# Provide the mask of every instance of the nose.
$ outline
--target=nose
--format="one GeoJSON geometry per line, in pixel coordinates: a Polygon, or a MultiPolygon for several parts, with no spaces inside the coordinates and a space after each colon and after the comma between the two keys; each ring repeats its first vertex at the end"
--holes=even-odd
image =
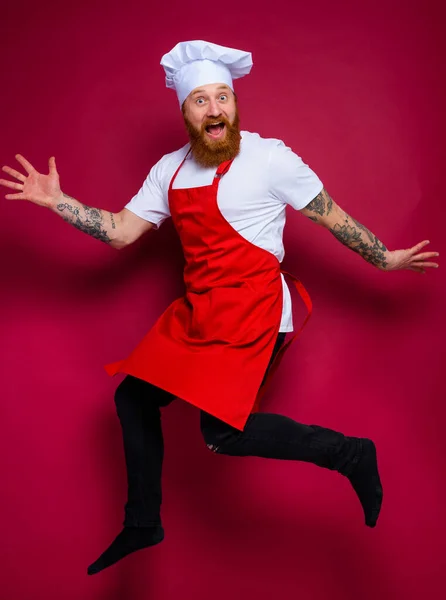
{"type": "Polygon", "coordinates": [[[209,117],[213,117],[213,118],[217,117],[221,115],[221,110],[216,99],[211,99],[208,106],[207,115],[209,117]]]}

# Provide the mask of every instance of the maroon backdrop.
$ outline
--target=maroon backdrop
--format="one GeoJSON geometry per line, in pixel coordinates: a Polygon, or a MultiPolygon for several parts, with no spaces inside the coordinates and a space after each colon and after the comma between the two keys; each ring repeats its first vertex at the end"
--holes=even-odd
{"type": "MultiPolygon", "coordinates": [[[[179,401],[163,412],[166,446],[163,515],[167,538],[160,546],[139,552],[93,578],[85,570],[121,529],[126,492],[124,455],[112,394],[120,378],[109,379],[102,366],[127,354],[170,302],[182,293],[180,246],[170,222],[120,253],[74,230],[49,211],[31,204],[3,200],[7,190],[2,187],[1,216],[1,424],[2,490],[1,597],[7,600],[156,599],[299,598],[322,600],[416,599],[442,595],[445,564],[444,471],[445,284],[443,271],[385,273],[378,271],[311,222],[289,208],[284,267],[300,276],[313,297],[314,315],[298,342],[289,350],[265,399],[266,409],[376,440],[386,498],[377,529],[365,528],[360,507],[346,479],[308,464],[211,455],[201,438],[197,410],[179,401]]],[[[79,1],[63,7],[60,2],[15,0],[2,8],[1,60],[2,70],[0,163],[20,168],[13,155],[20,152],[38,169],[48,173],[48,158],[55,154],[63,190],[86,204],[117,211],[137,192],[153,163],[187,141],[175,93],[165,89],[160,57],[180,40],[201,39],[252,51],[255,64],[251,75],[237,83],[242,128],[285,140],[316,171],[336,201],[395,250],[430,238],[430,248],[444,254],[444,196],[440,176],[444,167],[444,17],[434,2],[334,2],[330,0],[264,3],[248,0],[235,6],[224,3],[79,1]]],[[[299,317],[305,312],[294,294],[299,317]]]]}

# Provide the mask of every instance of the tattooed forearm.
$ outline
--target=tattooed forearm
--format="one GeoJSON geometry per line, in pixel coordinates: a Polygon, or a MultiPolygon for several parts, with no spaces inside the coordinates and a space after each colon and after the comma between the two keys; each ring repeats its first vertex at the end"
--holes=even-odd
{"type": "MultiPolygon", "coordinates": [[[[110,244],[111,240],[105,227],[103,211],[99,209],[89,207],[80,203],[66,194],[62,194],[68,201],[57,204],[57,209],[65,221],[70,223],[78,229],[97,239],[110,244]]],[[[110,221],[114,230],[115,224],[113,218],[113,213],[109,213],[111,218],[110,221]]]]}
{"type": "Polygon", "coordinates": [[[352,217],[349,218],[356,224],[358,228],[365,232],[368,236],[369,240],[373,243],[377,240],[376,236],[375,236],[364,226],[352,217]]]}
{"type": "Polygon", "coordinates": [[[383,243],[363,225],[348,215],[344,211],[342,219],[329,228],[330,232],[342,243],[359,254],[367,261],[379,268],[384,269],[387,267],[386,253],[387,249],[383,243]]]}
{"type": "MultiPolygon", "coordinates": [[[[328,215],[330,214],[333,206],[333,202],[332,199],[324,187],[321,192],[305,207],[306,211],[314,212],[321,216],[328,215]]],[[[319,218],[314,216],[309,216],[310,219],[318,223],[319,218]]]]}
{"type": "Polygon", "coordinates": [[[343,244],[359,254],[366,260],[375,266],[385,270],[387,266],[387,249],[383,243],[371,232],[363,225],[343,211],[330,196],[324,187],[322,190],[301,212],[310,219],[326,228],[343,244]]]}

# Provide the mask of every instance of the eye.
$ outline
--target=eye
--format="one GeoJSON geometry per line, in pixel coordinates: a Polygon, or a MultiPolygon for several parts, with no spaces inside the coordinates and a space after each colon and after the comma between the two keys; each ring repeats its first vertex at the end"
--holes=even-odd
{"type": "Polygon", "coordinates": [[[222,94],[221,96],[220,94],[220,100],[226,101],[225,100],[227,99],[227,95],[226,94],[222,94]]]}
{"type": "Polygon", "coordinates": [[[203,98],[199,98],[195,100],[196,104],[201,105],[204,103],[204,99],[203,98]]]}

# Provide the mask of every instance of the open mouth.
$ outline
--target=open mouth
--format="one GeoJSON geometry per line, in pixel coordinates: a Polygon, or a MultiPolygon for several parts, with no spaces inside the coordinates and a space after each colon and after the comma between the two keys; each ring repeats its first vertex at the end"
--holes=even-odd
{"type": "Polygon", "coordinates": [[[216,123],[210,124],[205,127],[205,129],[209,136],[215,139],[216,139],[222,136],[225,130],[225,124],[222,122],[218,122],[216,123]]]}

